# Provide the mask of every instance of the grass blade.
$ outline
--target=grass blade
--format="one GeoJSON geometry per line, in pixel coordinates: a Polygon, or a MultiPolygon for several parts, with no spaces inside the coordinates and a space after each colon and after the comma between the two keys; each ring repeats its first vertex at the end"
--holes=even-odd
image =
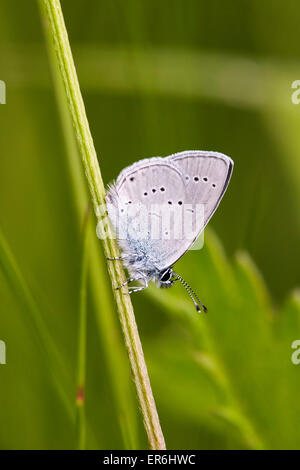
{"type": "MultiPolygon", "coordinates": [[[[88,268],[90,279],[90,286],[96,312],[96,319],[101,340],[104,345],[104,352],[108,366],[113,395],[115,402],[125,448],[134,449],[139,448],[139,444],[137,428],[137,417],[136,402],[128,372],[128,364],[120,335],[114,308],[105,270],[102,260],[99,256],[99,242],[97,238],[90,218],[87,228],[89,232],[88,268]]],[[[51,69],[52,73],[56,98],[66,147],[67,165],[71,174],[72,196],[75,202],[79,230],[81,230],[81,220],[88,202],[88,194],[81,163],[65,92],[52,46],[51,38],[46,35],[51,69]]]]}
{"type": "Polygon", "coordinates": [[[66,369],[62,364],[59,354],[51,336],[50,336],[44,323],[42,315],[34,297],[29,287],[26,282],[18,265],[1,231],[0,232],[0,267],[2,270],[5,278],[10,286],[12,291],[28,314],[28,319],[36,338],[41,351],[44,355],[52,378],[58,392],[65,406],[65,408],[71,420],[74,420],[74,414],[70,399],[62,385],[69,375],[66,369]],[[53,360],[55,360],[56,367],[53,367],[53,360]]]}
{"type": "MultiPolygon", "coordinates": [[[[69,108],[81,154],[95,212],[100,222],[99,207],[105,206],[105,191],[95,150],[86,115],[75,68],[59,0],[39,0],[49,24],[48,33],[53,38],[56,56],[68,100],[69,108]]],[[[130,298],[119,290],[115,292],[115,297],[131,366],[146,430],[151,448],[156,449],[165,449],[165,444],[149,379],[146,365],[130,298]]],[[[121,262],[109,263],[109,273],[114,287],[121,284],[125,281],[125,275],[121,262]]],[[[103,242],[106,257],[117,257],[119,253],[117,244],[112,236],[111,226],[108,226],[108,236],[103,242]]]]}
{"type": "Polygon", "coordinates": [[[81,270],[80,291],[79,316],[78,361],[77,382],[76,405],[77,417],[76,415],[78,443],[78,449],[81,450],[85,449],[86,429],[85,415],[86,377],[86,345],[87,323],[87,307],[86,303],[87,299],[87,286],[88,264],[88,234],[89,212],[89,206],[88,206],[83,223],[82,234],[82,255],[81,270]]]}

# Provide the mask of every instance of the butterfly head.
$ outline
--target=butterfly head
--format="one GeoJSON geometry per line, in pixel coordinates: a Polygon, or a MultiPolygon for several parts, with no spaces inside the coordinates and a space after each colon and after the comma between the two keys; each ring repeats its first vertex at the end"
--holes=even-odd
{"type": "Polygon", "coordinates": [[[179,275],[173,271],[172,267],[170,267],[165,270],[160,272],[158,277],[159,287],[163,288],[164,287],[171,287],[176,280],[179,280],[182,285],[184,286],[193,302],[198,313],[202,310],[207,313],[207,308],[202,303],[199,299],[197,295],[193,290],[189,284],[179,275]]]}
{"type": "Polygon", "coordinates": [[[170,287],[172,286],[175,280],[176,279],[172,279],[173,277],[173,271],[172,267],[170,267],[165,270],[160,272],[159,274],[158,281],[159,287],[163,288],[170,287]]]}

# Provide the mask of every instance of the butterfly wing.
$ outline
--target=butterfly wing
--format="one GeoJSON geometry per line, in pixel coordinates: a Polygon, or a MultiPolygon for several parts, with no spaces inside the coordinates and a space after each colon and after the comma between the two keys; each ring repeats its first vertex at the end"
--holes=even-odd
{"type": "Polygon", "coordinates": [[[162,270],[172,265],[188,250],[205,226],[216,209],[227,187],[232,169],[232,164],[229,158],[220,154],[209,152],[183,152],[165,158],[157,157],[140,161],[124,169],[119,176],[114,186],[110,188],[107,197],[107,202],[125,214],[121,219],[122,231],[125,236],[120,241],[121,248],[126,252],[144,253],[153,260],[153,264],[157,269],[162,270]],[[203,217],[195,217],[198,206],[203,207],[204,211],[203,217]],[[187,219],[190,227],[187,234],[185,228],[187,219]],[[140,224],[135,224],[138,219],[140,224]]]}
{"type": "Polygon", "coordinates": [[[186,182],[186,203],[199,204],[204,204],[204,225],[200,229],[198,236],[207,224],[217,208],[228,186],[232,173],[234,164],[232,159],[222,153],[205,151],[184,151],[167,157],[169,161],[173,163],[181,172],[186,182]]]}
{"type": "Polygon", "coordinates": [[[168,263],[168,259],[175,259],[178,254],[182,240],[175,240],[169,227],[168,232],[168,238],[163,238],[162,233],[166,234],[165,221],[161,211],[169,206],[168,202],[175,192],[175,188],[179,195],[183,196],[185,192],[185,183],[180,170],[165,158],[153,157],[155,158],[142,160],[124,169],[119,176],[114,186],[110,187],[107,197],[109,215],[118,237],[120,246],[125,253],[130,254],[134,253],[146,256],[152,260],[153,267],[160,270],[168,263]],[[119,210],[116,218],[114,209],[119,210]]]}

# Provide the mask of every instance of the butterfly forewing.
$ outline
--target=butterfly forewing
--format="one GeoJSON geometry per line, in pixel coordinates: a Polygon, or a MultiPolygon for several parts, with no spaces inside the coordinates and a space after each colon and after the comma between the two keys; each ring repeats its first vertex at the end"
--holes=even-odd
{"type": "Polygon", "coordinates": [[[233,162],[230,158],[223,154],[214,152],[188,151],[175,154],[167,158],[182,172],[186,185],[186,203],[198,204],[203,204],[204,208],[204,222],[203,227],[200,227],[200,232],[206,226],[219,204],[227,188],[231,175],[233,167],[233,162]]]}

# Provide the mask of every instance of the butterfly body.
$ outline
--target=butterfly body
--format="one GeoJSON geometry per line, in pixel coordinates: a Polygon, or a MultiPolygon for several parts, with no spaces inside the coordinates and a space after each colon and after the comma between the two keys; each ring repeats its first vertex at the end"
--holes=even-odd
{"type": "Polygon", "coordinates": [[[130,293],[147,288],[149,281],[156,281],[159,287],[171,287],[175,280],[179,280],[188,291],[197,309],[198,303],[202,304],[185,281],[173,271],[173,265],[193,244],[208,222],[216,209],[228,185],[233,167],[233,161],[225,155],[216,152],[186,151],[166,157],[155,157],[137,162],[122,171],[114,184],[109,187],[106,199],[109,217],[117,235],[122,254],[121,258],[130,275],[125,285],[132,281],[139,281],[142,285],[138,287],[132,287],[130,293]],[[202,216],[198,217],[200,211],[202,216]]]}

